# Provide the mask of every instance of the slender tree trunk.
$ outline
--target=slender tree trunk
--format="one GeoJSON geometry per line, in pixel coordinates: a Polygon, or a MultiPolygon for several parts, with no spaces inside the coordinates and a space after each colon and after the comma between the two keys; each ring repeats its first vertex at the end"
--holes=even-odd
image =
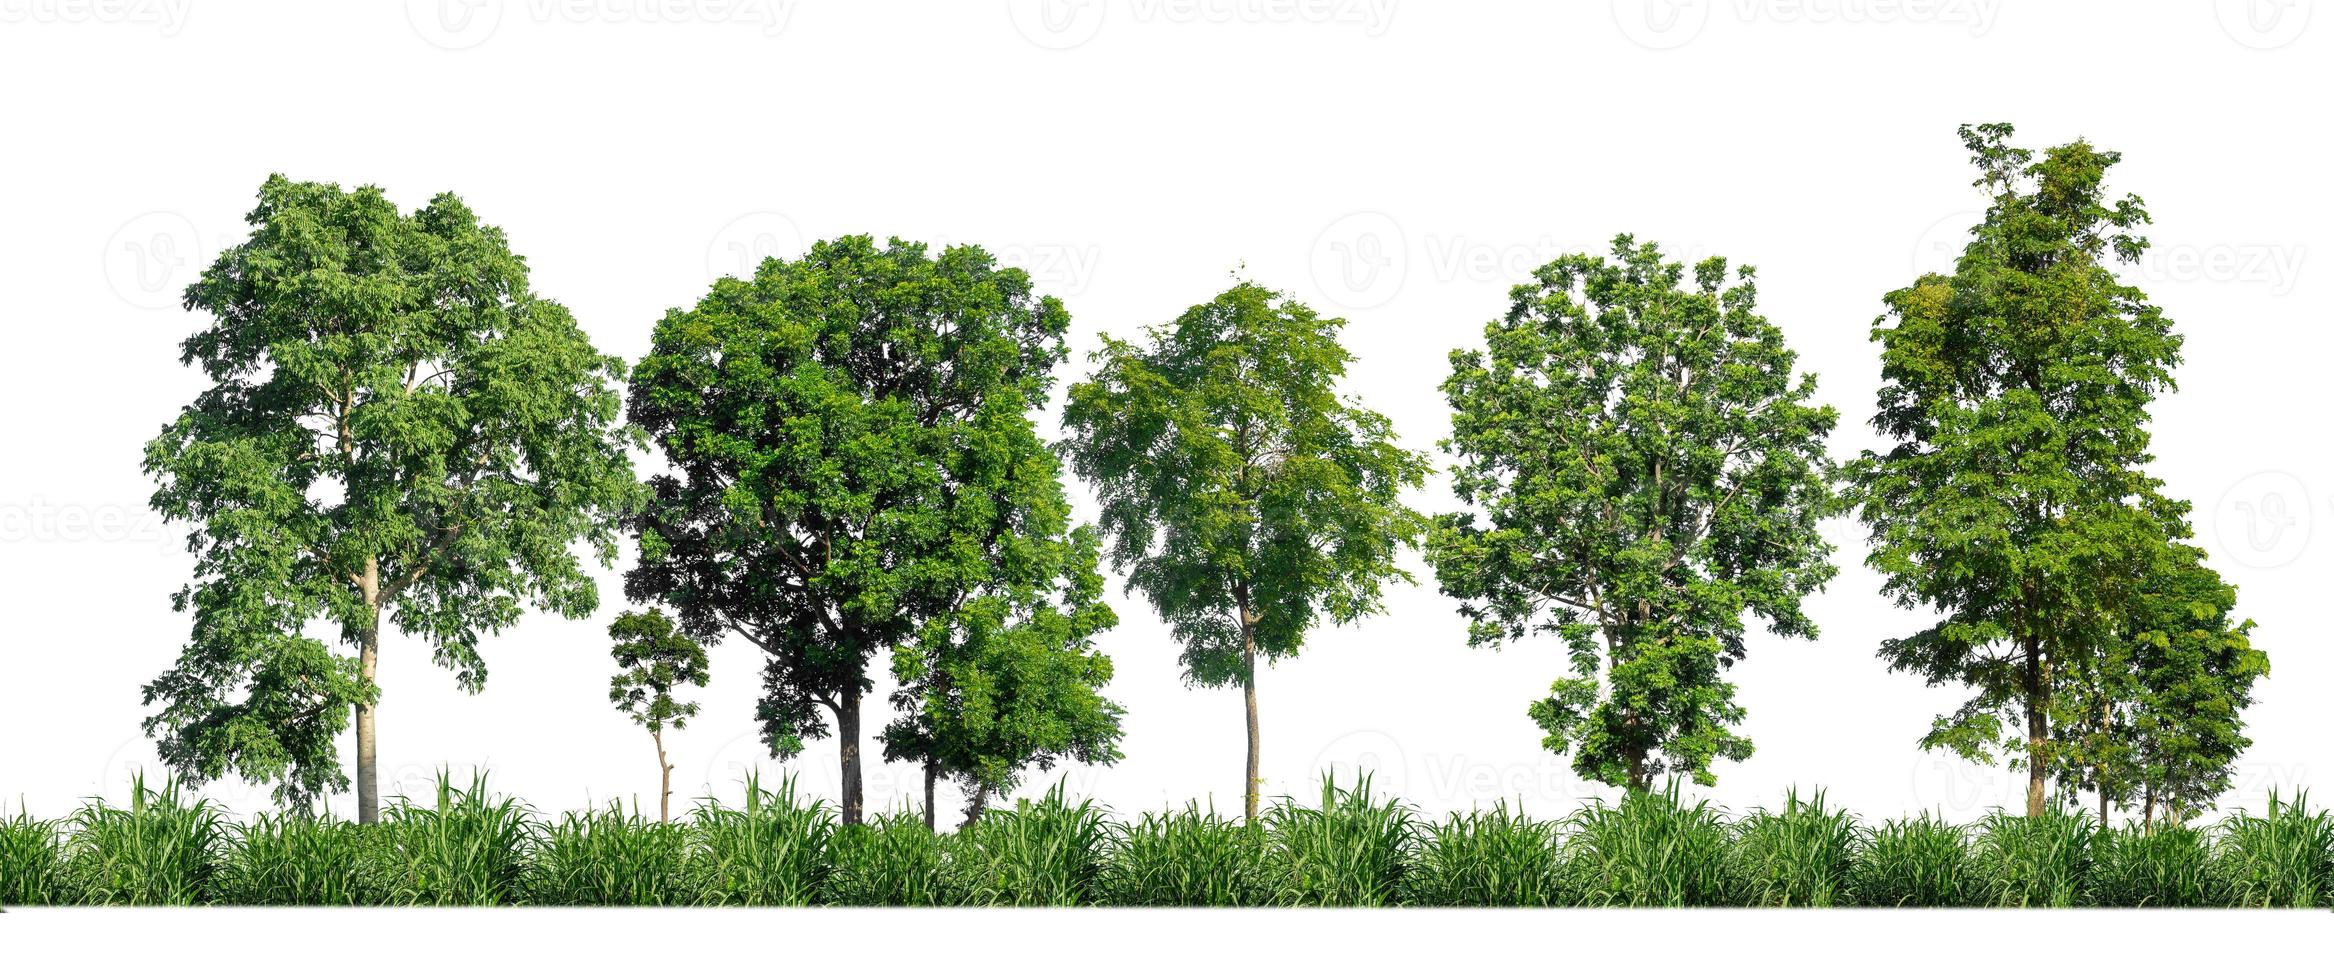
{"type": "Polygon", "coordinates": [[[964,814],[964,819],[957,830],[961,832],[971,829],[982,817],[986,809],[989,792],[986,787],[979,788],[968,802],[964,814]]]}
{"type": "Polygon", "coordinates": [[[2105,773],[2102,771],[2098,795],[2100,829],[2104,831],[2108,830],[2110,821],[2108,793],[2105,783],[2105,773]]]}
{"type": "MultiPolygon", "coordinates": [[[[358,800],[358,819],[361,824],[373,824],[378,821],[379,809],[376,731],[377,705],[368,700],[355,705],[356,785],[358,800]]],[[[366,621],[360,632],[360,677],[370,687],[376,682],[379,650],[380,594],[380,579],[378,558],[368,558],[360,577],[359,588],[365,608],[366,621]]]]}
{"type": "Polygon", "coordinates": [[[673,767],[668,761],[660,730],[652,729],[652,736],[655,742],[660,775],[660,823],[670,824],[669,805],[671,793],[670,780],[673,767]]]}
{"type": "Polygon", "coordinates": [[[857,825],[863,821],[864,795],[860,747],[861,693],[855,685],[847,685],[842,693],[837,712],[837,732],[840,748],[842,822],[846,825],[857,825]]]}
{"type": "Polygon", "coordinates": [[[2152,833],[2153,817],[2156,807],[2154,786],[2151,782],[2143,789],[2143,833],[2152,833]]]}
{"type": "Polygon", "coordinates": [[[2024,641],[2025,653],[2026,708],[2028,735],[2028,769],[2027,816],[2036,818],[2043,814],[2046,803],[2046,783],[2048,744],[2048,732],[2041,647],[2039,639],[2030,637],[2024,641]]]}
{"type": "Polygon", "coordinates": [[[1261,748],[1257,691],[1256,685],[1257,649],[1248,605],[1244,596],[1239,606],[1243,643],[1243,690],[1247,741],[1246,746],[1245,779],[1243,796],[1245,820],[1252,825],[1256,823],[1259,809],[1261,748]]]}
{"type": "Polygon", "coordinates": [[[924,765],[924,821],[928,830],[936,830],[936,785],[938,780],[939,768],[936,762],[928,759],[924,765]]]}

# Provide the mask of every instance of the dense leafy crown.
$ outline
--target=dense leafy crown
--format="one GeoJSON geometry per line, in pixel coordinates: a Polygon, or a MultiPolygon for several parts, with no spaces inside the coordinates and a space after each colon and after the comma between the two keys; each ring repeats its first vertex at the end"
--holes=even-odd
{"type": "MultiPolygon", "coordinates": [[[[760,715],[772,750],[789,756],[830,730],[823,714],[869,688],[868,659],[889,652],[919,709],[966,703],[964,718],[941,724],[1004,726],[949,762],[979,770],[1008,743],[1101,754],[1116,732],[1116,708],[1086,690],[1073,696],[1060,683],[1100,684],[1109,666],[1086,641],[1110,619],[1079,571],[1094,562],[1092,536],[1070,534],[1057,460],[1035,433],[1028,414],[1045,403],[1052,371],[1064,356],[1068,318],[1057,299],[1034,295],[1027,276],[974,247],[950,247],[933,256],[921,244],[852,237],[817,244],[799,261],[766,261],[751,280],[723,279],[693,309],[668,312],[633,379],[632,418],[661,445],[674,471],[651,479],[655,500],[639,525],[643,558],[627,579],[628,594],[673,605],[685,630],[706,640],[734,630],[768,653],[760,715]],[[983,714],[999,685],[1028,685],[1033,697],[1079,698],[1075,737],[1016,729],[1026,718],[983,714]]],[[[933,730],[928,719],[900,732],[933,730]]]]}
{"type": "Polygon", "coordinates": [[[1453,492],[1476,510],[1439,517],[1427,548],[1445,593],[1462,600],[1473,643],[1492,644],[1550,632],[1567,642],[1575,669],[1532,709],[1553,751],[1573,753],[1575,769],[1587,778],[1644,785],[1649,774],[1675,768],[1708,783],[1712,760],[1747,758],[1752,743],[1732,729],[1744,716],[1721,672],[1744,656],[1744,613],[1756,613],[1778,634],[1815,635],[1799,603],[1836,573],[1816,523],[1833,508],[1824,440],[1837,421],[1833,409],[1813,404],[1814,377],[1793,374],[1794,357],[1778,328],[1756,312],[1752,269],[1730,276],[1724,259],[1706,259],[1691,270],[1664,262],[1656,246],[1621,236],[1610,259],[1577,254],[1560,258],[1514,289],[1508,316],[1486,327],[1487,350],[1455,350],[1444,390],[1453,409],[1453,492]]]}
{"type": "Polygon", "coordinates": [[[1072,386],[1065,416],[1072,466],[1093,484],[1103,506],[1102,526],[1113,539],[1112,560],[1152,602],[1183,645],[1188,679],[1212,687],[1241,678],[1244,632],[1236,610],[1247,608],[1257,649],[1267,660],[1297,654],[1306,631],[1322,616],[1342,624],[1377,610],[1384,581],[1409,579],[1395,559],[1423,531],[1423,519],[1398,500],[1403,489],[1420,486],[1429,468],[1424,456],[1398,447],[1389,420],[1336,392],[1351,356],[1336,340],[1344,324],[1256,284],[1244,282],[1149,333],[1147,346],[1105,336],[1093,377],[1072,386]]]}
{"type": "Polygon", "coordinates": [[[604,564],[612,558],[617,518],[639,495],[625,450],[638,439],[616,425],[623,363],[598,353],[564,308],[529,291],[526,267],[504,238],[449,193],[406,215],[375,189],[293,182],[276,176],[262,186],[249,239],[226,250],[186,293],[186,306],[214,319],[183,343],[184,361],[202,369],[212,384],[146,447],[145,468],[159,483],[151,504],[169,519],[189,522],[196,577],[175,602],[195,614],[192,636],[176,666],[145,689],[166,761],[189,776],[283,780],[281,794],[298,801],[346,784],[332,750],[352,706],[378,697],[352,658],[305,634],[311,620],[326,619],[350,645],[377,635],[379,607],[398,629],[425,639],[466,690],[485,684],[479,638],[515,623],[528,603],[575,618],[595,608],[597,590],[570,544],[589,541],[604,564]]]}
{"type": "Polygon", "coordinates": [[[1870,566],[1885,576],[1884,589],[1906,608],[1931,607],[1941,614],[1934,626],[1883,646],[1891,668],[1975,688],[1960,710],[1937,719],[1922,743],[1983,760],[1997,750],[2024,753],[2026,734],[2017,723],[2037,679],[2046,713],[2068,706],[2053,693],[2099,667],[2091,661],[2113,645],[2151,570],[2170,561],[2164,549],[2188,535],[2185,503],[2166,499],[2143,467],[2152,460],[2145,425],[2152,397],[2171,387],[2181,339],[2140,290],[2117,280],[2109,259],[2135,260],[2149,243],[2134,231],[2148,219],[2137,196],[2107,201],[2103,178],[2120,157],[2078,141],[2041,156],[2007,145],[2011,126],[1991,124],[1961,129],[1990,205],[1950,275],[1928,274],[1889,295],[1872,337],[1882,346],[1884,384],[1874,425],[1896,444],[1852,463],[1853,499],[1871,530],[1870,566]],[[2041,677],[2028,677],[2030,656],[2041,677]]]}

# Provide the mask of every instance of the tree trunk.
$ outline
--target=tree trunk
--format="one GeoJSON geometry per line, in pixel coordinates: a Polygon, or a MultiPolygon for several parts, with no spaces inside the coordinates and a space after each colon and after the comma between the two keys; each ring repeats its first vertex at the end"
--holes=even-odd
{"type": "Polygon", "coordinates": [[[924,821],[928,830],[936,830],[936,786],[940,769],[935,761],[927,760],[924,766],[924,821]]]}
{"type": "Polygon", "coordinates": [[[958,829],[960,833],[970,829],[980,820],[986,809],[989,792],[985,786],[975,792],[968,802],[964,814],[964,819],[958,829]]]}
{"type": "Polygon", "coordinates": [[[863,822],[864,796],[860,748],[861,695],[856,685],[846,685],[836,710],[841,772],[841,817],[844,825],[857,825],[863,822]]]}
{"type": "Polygon", "coordinates": [[[2150,783],[2143,788],[2143,833],[2152,833],[2153,817],[2156,808],[2154,784],[2150,783]]]}
{"type": "Polygon", "coordinates": [[[2029,818],[2041,816],[2045,810],[2048,743],[2048,733],[2041,648],[2039,639],[2030,637],[2025,640],[2026,708],[2028,735],[2029,776],[2027,798],[2027,814],[2029,818]]]}
{"type": "Polygon", "coordinates": [[[652,736],[655,742],[660,775],[660,823],[670,824],[669,803],[671,794],[670,779],[673,767],[668,761],[660,729],[652,729],[652,736]]]}
{"type": "MultiPolygon", "coordinates": [[[[375,824],[379,816],[376,728],[377,705],[367,701],[355,705],[356,779],[359,824],[375,824]]],[[[367,686],[375,685],[379,650],[380,592],[378,559],[368,558],[360,578],[359,587],[367,619],[360,632],[360,676],[367,686]]]]}
{"type": "Polygon", "coordinates": [[[1242,683],[1245,707],[1246,741],[1245,781],[1243,794],[1245,819],[1251,826],[1257,822],[1259,809],[1261,748],[1256,680],[1257,649],[1248,607],[1244,599],[1239,608],[1243,638],[1243,676],[1242,683]]]}
{"type": "Polygon", "coordinates": [[[2104,771],[2102,771],[2098,791],[2098,799],[2100,827],[2102,832],[2109,830],[2109,803],[2104,771]]]}

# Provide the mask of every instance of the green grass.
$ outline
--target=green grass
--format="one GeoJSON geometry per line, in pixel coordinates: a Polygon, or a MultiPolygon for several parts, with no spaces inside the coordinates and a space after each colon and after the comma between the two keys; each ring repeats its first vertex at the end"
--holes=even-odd
{"type": "Polygon", "coordinates": [[[2334,816],[2324,809],[2310,810],[2305,792],[2283,802],[2273,791],[2265,815],[2255,816],[2240,811],[2224,821],[2216,863],[2227,886],[2227,904],[2239,907],[2321,907],[2334,905],[2334,816]]]}
{"type": "Polygon", "coordinates": [[[669,826],[622,806],[545,817],[489,790],[483,776],[459,787],[442,773],[429,800],[395,799],[376,826],[309,814],[264,814],[239,823],[174,783],[135,781],[124,806],[93,800],[63,820],[0,817],[0,904],[271,905],[1239,906],[2324,907],[2334,903],[2334,815],[2297,794],[2210,825],[2099,830],[2094,816],[2058,809],[2032,819],[1997,812],[1965,827],[1928,815],[1865,826],[1818,794],[1788,794],[1781,808],[1736,814],[1683,798],[1676,785],[1543,821],[1503,805],[1427,822],[1405,803],[1373,795],[1367,779],[1345,788],[1325,780],[1317,798],[1279,800],[1253,825],[1195,806],[1121,819],[1059,787],[989,812],[968,830],[934,833],[918,812],[881,813],[862,826],[842,826],[832,805],[750,778],[740,807],[706,800],[669,826]]]}
{"type": "Polygon", "coordinates": [[[1706,802],[1684,804],[1674,783],[1662,792],[1630,793],[1619,805],[1593,803],[1573,817],[1566,844],[1567,873],[1574,883],[1580,903],[1593,906],[1644,906],[1675,907],[1731,904],[1733,889],[1728,859],[1732,837],[1721,813],[1706,802]]]}
{"type": "Polygon", "coordinates": [[[1568,895],[1556,826],[1509,810],[1504,801],[1491,810],[1452,814],[1425,834],[1405,884],[1408,904],[1431,906],[1549,906],[1565,904],[1568,895]]]}
{"type": "Polygon", "coordinates": [[[1325,775],[1317,808],[1302,807],[1288,797],[1277,802],[1264,817],[1272,859],[1281,867],[1278,903],[1296,905],[1371,907],[1395,904],[1415,855],[1421,829],[1411,808],[1397,801],[1373,799],[1370,779],[1364,775],[1353,787],[1341,789],[1325,775]]]}
{"type": "Polygon", "coordinates": [[[1279,892],[1279,880],[1261,826],[1244,825],[1193,804],[1181,810],[1144,815],[1122,829],[1108,850],[1100,886],[1104,904],[1127,906],[1257,906],[1271,903],[1279,892]]]}
{"type": "Polygon", "coordinates": [[[1849,881],[1859,835],[1853,817],[1843,809],[1827,808],[1821,791],[1803,800],[1795,789],[1788,792],[1782,811],[1754,811],[1738,825],[1730,853],[1731,873],[1742,904],[1765,907],[1829,907],[1849,902],[1849,881]]]}
{"type": "Polygon", "coordinates": [[[1911,818],[1888,821],[1865,834],[1850,868],[1849,888],[1857,904],[1882,907],[1957,907],[1976,904],[1980,893],[1967,831],[1936,816],[1925,814],[1911,818]]]}

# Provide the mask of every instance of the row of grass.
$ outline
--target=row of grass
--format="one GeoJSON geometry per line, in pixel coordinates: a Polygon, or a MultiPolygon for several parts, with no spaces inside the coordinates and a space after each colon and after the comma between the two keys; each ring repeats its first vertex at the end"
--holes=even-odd
{"type": "Polygon", "coordinates": [[[615,806],[541,820],[519,802],[441,778],[431,805],[399,799],[373,827],[325,817],[260,815],[241,825],[174,785],[135,784],[126,809],[93,802],[66,820],[0,819],[0,904],[349,905],[1700,906],[2320,907],[2334,905],[2334,815],[2273,796],[2265,815],[2236,814],[2213,826],[2100,829],[2088,815],[2057,810],[2032,819],[1997,812],[1968,827],[1925,816],[1865,826],[1818,795],[1735,818],[1669,790],[1587,807],[1564,821],[1536,821],[1502,806],[1428,822],[1407,806],[1327,782],[1314,805],[1283,799],[1254,825],[1193,807],[1123,821],[1056,791],[989,814],[967,832],[932,833],[917,814],[895,813],[843,827],[827,805],[749,780],[742,808],[707,802],[669,826],[615,806]]]}

